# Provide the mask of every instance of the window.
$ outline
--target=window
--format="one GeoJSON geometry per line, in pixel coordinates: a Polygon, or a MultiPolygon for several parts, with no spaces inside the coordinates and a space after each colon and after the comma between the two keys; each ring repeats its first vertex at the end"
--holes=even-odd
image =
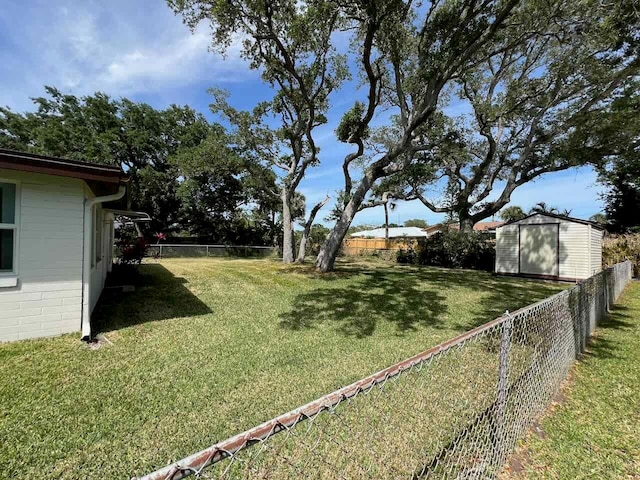
{"type": "Polygon", "coordinates": [[[0,274],[15,273],[16,267],[15,263],[16,253],[17,221],[16,203],[17,195],[17,185],[13,183],[0,182],[0,274]]]}

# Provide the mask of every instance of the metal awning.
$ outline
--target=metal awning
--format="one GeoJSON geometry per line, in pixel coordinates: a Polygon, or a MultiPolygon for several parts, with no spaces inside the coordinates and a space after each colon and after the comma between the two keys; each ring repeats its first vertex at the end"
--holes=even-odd
{"type": "Polygon", "coordinates": [[[139,222],[150,222],[151,220],[150,216],[144,212],[131,211],[127,210],[111,209],[105,209],[105,211],[111,213],[115,216],[124,217],[136,223],[139,222]]]}

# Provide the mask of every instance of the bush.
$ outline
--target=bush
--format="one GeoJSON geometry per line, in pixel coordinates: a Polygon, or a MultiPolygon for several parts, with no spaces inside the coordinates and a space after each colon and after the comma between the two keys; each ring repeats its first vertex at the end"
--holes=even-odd
{"type": "Polygon", "coordinates": [[[411,244],[405,248],[402,248],[396,251],[396,259],[397,263],[406,264],[416,264],[418,259],[418,253],[415,248],[411,244]]]}
{"type": "Polygon", "coordinates": [[[634,277],[640,277],[640,233],[633,234],[629,234],[605,237],[603,245],[603,264],[607,267],[614,265],[628,259],[634,264],[634,277]]]}
{"type": "Polygon", "coordinates": [[[419,241],[417,247],[404,249],[398,251],[396,258],[399,263],[410,263],[451,268],[465,268],[492,271],[495,263],[495,248],[493,243],[489,241],[485,235],[474,232],[461,232],[457,230],[448,230],[419,241]]]}
{"type": "Polygon", "coordinates": [[[118,260],[118,264],[140,265],[147,252],[148,245],[145,239],[140,237],[136,239],[133,243],[126,242],[118,243],[117,247],[119,251],[118,260]]]}

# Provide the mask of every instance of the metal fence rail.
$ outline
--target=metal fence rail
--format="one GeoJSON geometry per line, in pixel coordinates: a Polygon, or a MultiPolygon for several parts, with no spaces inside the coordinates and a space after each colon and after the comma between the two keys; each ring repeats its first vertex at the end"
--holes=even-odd
{"type": "Polygon", "coordinates": [[[468,479],[493,478],[498,474],[519,439],[546,408],[559,389],[575,359],[584,350],[588,338],[631,278],[631,262],[624,262],[602,272],[571,288],[530,306],[499,318],[386,369],[148,475],[143,480],[174,480],[194,475],[200,478],[250,478],[261,479],[302,478],[447,478],[468,479]]]}
{"type": "Polygon", "coordinates": [[[194,244],[157,244],[148,246],[148,255],[153,257],[162,258],[206,257],[267,257],[271,255],[276,251],[276,247],[266,246],[236,245],[216,245],[194,244]]]}

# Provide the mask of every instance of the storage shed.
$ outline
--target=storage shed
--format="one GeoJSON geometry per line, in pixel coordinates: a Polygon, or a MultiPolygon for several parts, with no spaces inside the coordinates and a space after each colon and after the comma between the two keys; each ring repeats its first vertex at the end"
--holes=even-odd
{"type": "Polygon", "coordinates": [[[496,273],[502,275],[512,275],[568,281],[574,281],[588,278],[602,269],[602,249],[603,229],[589,221],[552,214],[544,214],[536,213],[519,220],[508,223],[496,229],[496,273]]]}

